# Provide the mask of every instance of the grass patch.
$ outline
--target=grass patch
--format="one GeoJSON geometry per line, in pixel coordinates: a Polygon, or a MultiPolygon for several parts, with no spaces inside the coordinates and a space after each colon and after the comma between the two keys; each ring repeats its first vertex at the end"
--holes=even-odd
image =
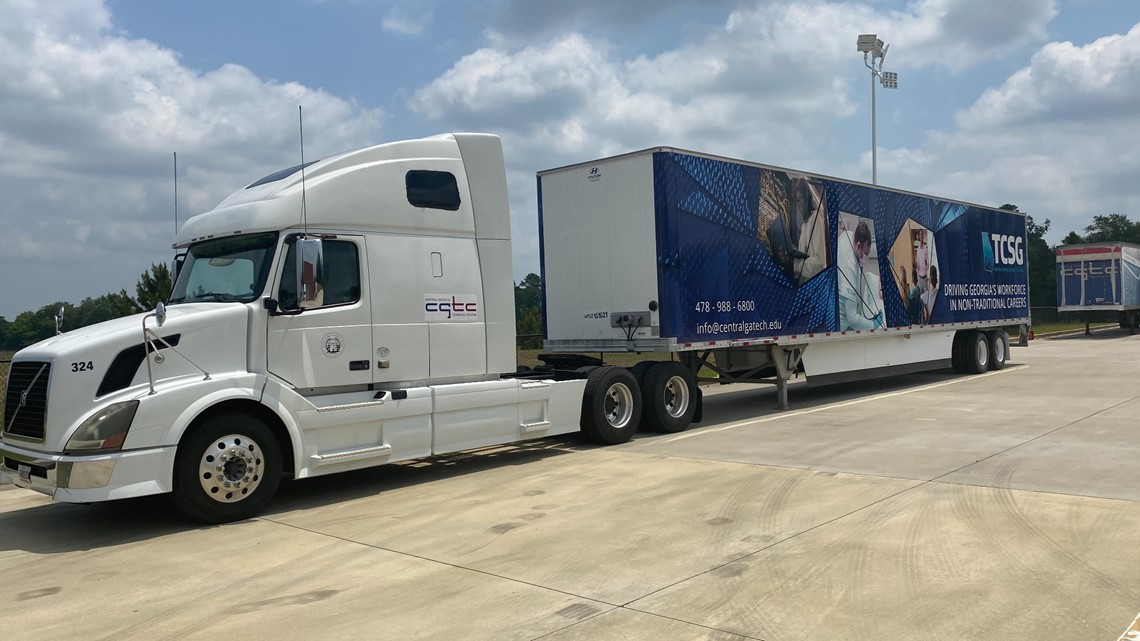
{"type": "MultiPolygon", "coordinates": [[[[1084,330],[1086,324],[1082,322],[1059,322],[1057,323],[1035,323],[1032,327],[1034,334],[1039,335],[1062,332],[1084,330]]],[[[1089,325],[1090,329],[1098,329],[1118,327],[1118,323],[1098,323],[1094,322],[1089,325]]]]}

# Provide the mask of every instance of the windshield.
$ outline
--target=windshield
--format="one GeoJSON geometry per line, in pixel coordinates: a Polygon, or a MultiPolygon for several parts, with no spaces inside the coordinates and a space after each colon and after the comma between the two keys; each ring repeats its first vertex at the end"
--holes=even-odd
{"type": "Polygon", "coordinates": [[[251,302],[259,296],[265,284],[277,242],[277,232],[242,235],[204,241],[190,246],[184,263],[173,289],[170,303],[197,302],[203,301],[218,302],[251,302]]]}

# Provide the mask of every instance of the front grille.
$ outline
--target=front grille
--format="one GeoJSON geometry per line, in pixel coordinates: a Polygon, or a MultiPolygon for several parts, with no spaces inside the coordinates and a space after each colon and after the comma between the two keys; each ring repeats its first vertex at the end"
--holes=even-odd
{"type": "Polygon", "coordinates": [[[12,362],[8,375],[4,417],[4,433],[19,436],[43,440],[45,435],[47,396],[51,365],[44,362],[24,362],[12,362]]]}

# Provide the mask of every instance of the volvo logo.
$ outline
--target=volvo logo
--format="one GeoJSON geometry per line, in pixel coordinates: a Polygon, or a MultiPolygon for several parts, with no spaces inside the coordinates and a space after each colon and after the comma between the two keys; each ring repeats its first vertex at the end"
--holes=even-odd
{"type": "Polygon", "coordinates": [[[26,405],[28,396],[29,390],[25,390],[21,392],[19,405],[22,407],[26,405]]]}

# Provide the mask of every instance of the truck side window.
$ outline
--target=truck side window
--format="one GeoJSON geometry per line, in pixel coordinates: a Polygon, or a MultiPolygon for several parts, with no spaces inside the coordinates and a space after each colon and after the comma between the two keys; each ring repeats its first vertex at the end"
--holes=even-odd
{"type": "MultiPolygon", "coordinates": [[[[327,240],[323,241],[324,264],[324,285],[322,307],[356,303],[360,298],[360,273],[358,251],[356,244],[348,241],[327,240]]],[[[289,246],[284,263],[278,299],[282,309],[290,310],[297,309],[297,293],[292,275],[296,269],[296,244],[289,246]]]]}
{"type": "Polygon", "coordinates": [[[449,172],[421,170],[407,171],[406,178],[407,197],[410,204],[416,207],[420,207],[455,211],[459,209],[461,200],[455,175],[449,172]]]}

